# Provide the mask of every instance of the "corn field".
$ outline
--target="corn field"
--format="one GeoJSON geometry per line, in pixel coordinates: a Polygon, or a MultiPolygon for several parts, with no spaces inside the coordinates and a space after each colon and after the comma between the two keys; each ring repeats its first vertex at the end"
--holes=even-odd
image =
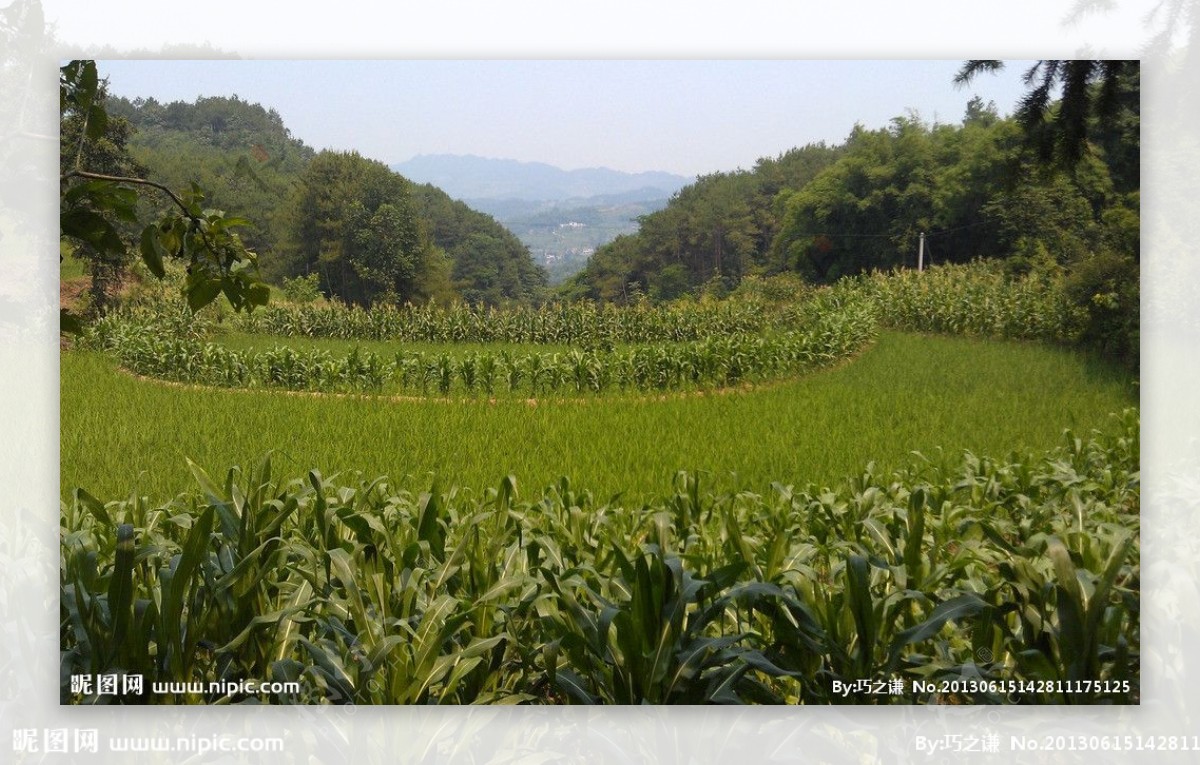
{"type": "Polygon", "coordinates": [[[1033,274],[1020,278],[1007,277],[998,263],[979,262],[970,264],[945,264],[921,272],[901,270],[885,274],[878,272],[859,278],[851,288],[869,295],[878,308],[880,320],[886,325],[906,330],[999,338],[1037,340],[1069,344],[1078,340],[1086,317],[1070,300],[1060,284],[1047,275],[1033,274]]]}
{"type": "MultiPolygon", "coordinates": [[[[875,337],[876,324],[871,306],[863,299],[847,299],[832,292],[775,315],[775,332],[751,335],[730,330],[742,320],[765,321],[762,312],[740,313],[742,306],[696,313],[687,308],[678,314],[636,308],[631,314],[653,316],[658,324],[672,326],[668,336],[701,338],[615,348],[595,344],[571,348],[567,353],[548,353],[517,345],[511,349],[467,352],[401,350],[387,357],[357,348],[339,358],[323,350],[300,351],[283,344],[264,351],[240,351],[202,339],[212,326],[202,320],[190,327],[177,311],[139,312],[109,317],[94,328],[88,342],[114,355],[122,366],[136,374],[174,381],[222,386],[281,388],[290,390],[384,392],[418,395],[490,395],[505,393],[538,396],[565,393],[645,392],[718,387],[785,377],[835,362],[859,350],[875,337]]],[[[580,315],[594,318],[612,315],[612,311],[581,310],[580,315]]],[[[480,335],[465,332],[463,342],[474,342],[480,335]]],[[[350,318],[361,315],[354,309],[343,309],[350,318]]],[[[388,310],[383,317],[401,313],[388,310]]]]}
{"type": "Polygon", "coordinates": [[[230,387],[252,387],[331,392],[384,392],[403,395],[528,396],[615,392],[649,392],[724,387],[792,376],[841,360],[871,343],[880,325],[909,330],[1070,343],[1079,336],[1079,320],[1058,286],[1040,276],[1012,280],[990,265],[981,263],[866,276],[809,292],[799,301],[781,305],[753,297],[706,303],[684,302],[666,306],[600,307],[584,303],[502,309],[456,305],[366,309],[341,305],[283,305],[228,319],[236,329],[264,336],[444,344],[500,343],[485,351],[401,350],[387,355],[357,348],[340,357],[324,350],[299,350],[283,344],[261,351],[235,350],[218,342],[221,322],[170,304],[142,306],[106,317],[93,326],[84,344],[113,354],[122,366],[137,374],[173,381],[230,387]],[[538,351],[543,343],[571,346],[567,352],[538,351]]]}
{"type": "MultiPolygon", "coordinates": [[[[65,703],[592,704],[1136,703],[1140,697],[1139,424],[1137,410],[1127,410],[1104,435],[1067,433],[1056,451],[927,460],[917,455],[906,468],[886,474],[871,464],[834,487],[775,482],[768,491],[711,491],[705,474],[681,472],[651,500],[600,499],[568,478],[529,490],[507,475],[491,488],[357,474],[277,476],[269,454],[253,467],[211,475],[189,461],[196,488],[164,503],[137,496],[110,502],[77,487],[62,501],[60,547],[61,701],[65,703]],[[146,685],[103,695],[71,681],[74,676],[141,676],[146,685]],[[244,690],[250,682],[288,683],[290,690],[262,694],[244,690]]],[[[576,304],[536,308],[282,306],[227,319],[159,303],[118,311],[95,323],[80,345],[109,354],[127,371],[153,378],[219,387],[466,397],[590,395],[709,389],[791,377],[846,359],[873,342],[880,327],[1072,343],[1078,323],[1053,282],[1009,279],[986,265],[848,279],[785,304],[740,296],[721,302],[615,308],[576,304]],[[258,335],[442,344],[435,350],[404,347],[387,354],[357,347],[342,355],[288,346],[242,351],[219,342],[227,324],[258,335]]]]}
{"type": "Polygon", "coordinates": [[[919,464],[890,476],[866,470],[841,490],[775,485],[768,494],[708,494],[697,476],[681,473],[659,501],[639,507],[601,501],[565,479],[523,500],[511,476],[485,492],[435,485],[414,492],[380,478],[274,477],[269,456],[252,471],[233,469],[219,482],[192,466],[199,490],[160,507],[135,499],[104,503],[78,489],[61,510],[62,702],[273,703],[1081,703],[1137,702],[1139,641],[1138,417],[1130,410],[1113,437],[1084,439],[1067,433],[1065,447],[1049,455],[1000,460],[966,454],[954,470],[919,464]],[[182,682],[296,681],[301,692],[262,698],[200,693],[98,697],[72,693],[65,677],[108,671],[182,682]],[[900,693],[834,692],[861,679],[902,682],[900,693]]]}
{"type": "Polygon", "coordinates": [[[461,343],[559,344],[609,348],[615,344],[690,341],[717,335],[759,334],[766,329],[769,316],[762,301],[750,300],[703,303],[680,303],[669,306],[636,305],[629,307],[583,303],[558,303],[536,308],[520,306],[498,308],[460,304],[449,307],[431,305],[394,307],[383,305],[368,309],[356,306],[299,304],[272,306],[232,318],[233,327],[255,334],[362,340],[395,340],[408,342],[461,343]]]}

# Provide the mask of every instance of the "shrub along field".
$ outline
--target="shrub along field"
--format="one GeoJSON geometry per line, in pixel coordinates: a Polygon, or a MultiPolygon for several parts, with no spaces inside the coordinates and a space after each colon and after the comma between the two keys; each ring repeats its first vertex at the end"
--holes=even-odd
{"type": "MultiPolygon", "coordinates": [[[[566,306],[498,312],[463,308],[367,312],[337,307],[282,307],[216,323],[151,306],[116,313],[62,358],[63,673],[124,670],[158,680],[300,679],[302,693],[269,700],[379,703],[550,702],[1129,702],[1138,699],[1138,458],[1135,378],[1068,348],[1082,326],[1055,283],[1013,279],[981,266],[857,280],[772,302],[738,295],[722,302],[613,310],[566,306]],[[834,695],[833,680],[904,678],[896,696],[834,695]],[[913,680],[956,680],[939,691],[917,691],[913,680]]],[[[207,703],[248,699],[183,693],[128,701],[207,703]]],[[[64,701],[93,702],[64,686],[64,701]]]]}

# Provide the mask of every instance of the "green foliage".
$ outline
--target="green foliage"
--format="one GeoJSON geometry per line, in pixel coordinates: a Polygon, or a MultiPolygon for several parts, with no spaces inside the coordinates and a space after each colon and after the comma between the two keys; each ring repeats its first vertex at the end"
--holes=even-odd
{"type": "Polygon", "coordinates": [[[148,171],[150,177],[172,188],[186,188],[193,180],[204,188],[211,206],[238,211],[250,221],[242,235],[248,247],[258,253],[264,273],[278,280],[281,266],[277,251],[287,234],[283,208],[301,172],[314,155],[313,149],[291,136],[278,113],[233,97],[198,98],[194,103],[174,102],[163,104],[154,99],[109,99],[109,110],[124,119],[135,129],[129,141],[129,150],[148,171]]]}
{"type": "Polygon", "coordinates": [[[769,493],[713,494],[682,472],[670,492],[641,507],[601,501],[563,480],[522,501],[511,476],[479,494],[455,488],[412,492],[383,478],[276,478],[269,456],[250,472],[232,468],[219,483],[192,465],[199,489],[160,506],[141,499],[104,503],[80,488],[62,505],[61,640],[64,703],[220,703],[257,700],[278,703],[534,703],[1135,702],[1139,699],[1138,417],[1131,410],[1111,435],[1084,440],[1067,433],[1065,449],[998,460],[968,454],[947,469],[921,464],[886,477],[870,468],[838,490],[775,484],[769,493]],[[162,696],[85,697],[69,689],[69,674],[123,672],[145,675],[146,682],[296,680],[300,691],[257,698],[205,690],[162,696]],[[898,694],[834,693],[834,682],[903,679],[898,694]],[[914,690],[916,681],[970,680],[949,693],[914,690]],[[1061,693],[1060,682],[1078,683],[1079,693],[1061,693]],[[1011,691],[993,690],[1001,682],[1016,682],[1011,691]]]}
{"type": "MultiPolygon", "coordinates": [[[[65,239],[60,243],[71,250],[74,258],[81,260],[90,279],[88,313],[92,316],[102,315],[109,309],[129,264],[128,243],[136,239],[137,195],[132,189],[117,189],[98,181],[92,181],[68,190],[62,201],[66,214],[61,222],[65,239]]],[[[126,120],[108,115],[105,83],[98,81],[93,62],[72,61],[60,71],[60,171],[85,170],[115,176],[142,176],[146,171],[132,157],[128,149],[131,127],[126,120]]]]}
{"type": "Polygon", "coordinates": [[[784,224],[772,247],[783,267],[796,270],[811,281],[825,283],[873,268],[888,268],[897,264],[902,252],[916,243],[916,234],[931,225],[934,214],[933,180],[936,151],[928,128],[915,119],[896,118],[889,129],[868,131],[857,125],[847,140],[845,154],[808,184],[787,199],[784,224]]]}
{"type": "MultiPolygon", "coordinates": [[[[1095,218],[1092,204],[1084,194],[1078,182],[1060,174],[1044,177],[1041,183],[1026,183],[996,192],[980,211],[994,224],[999,244],[1015,257],[1031,260],[1047,260],[1061,265],[1070,263],[1088,255],[1098,244],[1104,226],[1095,218]]],[[[1107,182],[1107,176],[1100,176],[1102,182],[1107,182]]]]}
{"type": "Polygon", "coordinates": [[[687,269],[684,265],[676,263],[667,266],[660,271],[651,288],[652,296],[659,301],[668,301],[676,299],[686,294],[691,286],[687,269]]]}
{"type": "Polygon", "coordinates": [[[319,276],[314,273],[304,276],[298,276],[283,280],[282,290],[285,297],[290,303],[312,303],[322,296],[319,287],[319,276]]]}
{"type": "MultiPolygon", "coordinates": [[[[1030,143],[1043,161],[1072,166],[1082,160],[1089,152],[1089,134],[1109,132],[1102,127],[1097,132],[1097,122],[1101,125],[1119,116],[1122,109],[1138,110],[1137,98],[1127,98],[1130,90],[1136,91],[1140,77],[1140,62],[1136,60],[1040,60],[1025,71],[1024,80],[1030,88],[1020,102],[1016,115],[1030,143]],[[1058,102],[1051,100],[1056,90],[1062,90],[1058,102]]],[[[955,79],[956,84],[967,84],[980,72],[998,71],[1004,62],[993,60],[972,60],[966,62],[955,79]]]]}
{"type": "Polygon", "coordinates": [[[741,281],[733,294],[736,297],[744,297],[754,300],[761,300],[771,304],[794,303],[803,300],[812,289],[811,285],[796,274],[787,272],[765,277],[749,276],[741,281]]]}
{"type": "Polygon", "coordinates": [[[444,252],[443,260],[451,272],[441,295],[435,284],[437,276],[431,274],[427,280],[426,297],[448,302],[450,287],[449,279],[453,279],[453,295],[470,303],[497,305],[515,301],[523,303],[536,302],[546,284],[546,274],[533,260],[528,250],[517,237],[489,216],[473,210],[430,184],[412,186],[413,198],[425,221],[432,242],[444,252]]]}
{"type": "Polygon", "coordinates": [[[154,99],[111,99],[110,110],[134,128],[128,151],[150,170],[150,177],[168,186],[183,187],[194,180],[204,187],[212,205],[241,211],[250,221],[242,237],[259,254],[264,273],[275,282],[306,273],[321,273],[325,291],[353,301],[427,299],[449,302],[457,297],[490,304],[536,300],[546,278],[517,238],[491,219],[429,185],[415,187],[380,165],[359,157],[335,159],[327,151],[321,156],[290,134],[277,112],[235,97],[202,97],[193,102],[160,103],[154,99]],[[482,250],[470,242],[475,234],[488,238],[482,250]]]}
{"type": "MultiPolygon", "coordinates": [[[[389,359],[356,347],[341,360],[323,351],[298,351],[285,346],[258,352],[238,351],[196,339],[196,332],[181,335],[162,326],[155,314],[141,311],[130,314],[126,322],[115,315],[98,327],[89,339],[92,345],[111,352],[125,368],[138,374],[177,381],[239,387],[285,387],[293,390],[427,392],[429,379],[438,379],[437,394],[494,394],[496,379],[508,379],[508,393],[524,395],[603,393],[617,390],[658,391],[727,386],[788,376],[837,361],[873,340],[875,324],[870,304],[828,292],[814,294],[808,302],[765,316],[753,304],[723,309],[681,307],[679,311],[605,312],[570,306],[520,312],[515,316],[469,309],[406,308],[393,326],[408,332],[424,330],[440,338],[460,342],[503,336],[504,328],[537,329],[543,337],[582,344],[566,354],[527,352],[515,355],[473,352],[455,357],[402,350],[389,359]],[[773,328],[770,334],[744,334],[730,331],[729,316],[773,328]],[[611,345],[634,334],[654,343],[616,351],[611,345]],[[487,385],[480,385],[479,369],[490,370],[487,385]],[[696,338],[686,342],[670,342],[683,335],[696,338]],[[646,330],[658,326],[657,337],[646,330]],[[529,388],[516,388],[524,380],[529,388]]],[[[175,321],[176,313],[164,313],[168,324],[175,321]]],[[[283,311],[303,316],[304,310],[283,311]]],[[[367,316],[368,327],[379,324],[367,316]]]]}
{"type": "Polygon", "coordinates": [[[419,282],[430,254],[430,244],[413,207],[406,181],[381,163],[365,159],[356,153],[339,153],[323,151],[308,164],[290,206],[293,237],[288,247],[290,270],[299,273],[320,273],[323,291],[344,300],[367,304],[380,297],[404,301],[419,297],[419,282]]]}
{"type": "Polygon", "coordinates": [[[1064,285],[1065,292],[1083,316],[1080,340],[1084,345],[1134,369],[1139,367],[1140,335],[1139,270],[1137,262],[1130,258],[1112,253],[1104,253],[1076,262],[1064,285]]]}
{"type": "Polygon", "coordinates": [[[1060,277],[1052,273],[1037,271],[1015,277],[1008,274],[1002,264],[994,262],[979,262],[965,265],[941,265],[924,271],[902,270],[886,274],[878,272],[857,279],[856,286],[873,296],[881,320],[886,326],[912,331],[937,332],[998,338],[1038,340],[1068,344],[1076,342],[1081,336],[1083,319],[1060,277]]]}
{"type": "MultiPolygon", "coordinates": [[[[877,268],[916,265],[917,233],[927,232],[926,262],[963,262],[980,258],[1034,258],[1040,252],[1061,264],[1069,264],[1098,250],[1104,240],[1131,230],[1127,219],[1113,219],[1109,211],[1129,208],[1115,191],[1107,166],[1096,157],[1077,164],[1070,174],[1041,168],[1022,152],[1012,121],[972,120],[960,127],[927,126],[913,120],[896,120],[890,130],[868,131],[856,128],[841,159],[786,201],[785,224],[772,247],[781,267],[795,269],[811,280],[823,282],[877,268]]],[[[1125,235],[1121,246],[1128,246],[1131,238],[1125,235]]]]}
{"type": "MultiPolygon", "coordinates": [[[[1060,330],[1022,329],[1017,335],[1071,337],[1129,366],[1137,356],[1136,316],[1139,249],[1138,170],[1139,79],[1137,62],[1044,62],[1030,70],[1031,90],[1015,119],[1001,119],[993,106],[973,98],[961,125],[927,124],[916,114],[894,119],[889,127],[871,131],[857,125],[840,147],[809,146],[745,172],[707,176],[680,191],[665,209],[644,218],[638,234],[619,238],[597,252],[585,271],[561,290],[563,295],[629,304],[645,294],[658,301],[726,291],[748,277],[790,272],[819,285],[873,271],[916,266],[919,236],[925,233],[924,263],[965,263],[982,259],[1002,259],[1011,278],[1040,273],[1072,306],[1042,306],[1059,317],[1042,317],[1060,330]],[[1065,88],[1061,103],[1051,104],[1049,97],[1056,82],[1065,88]],[[1065,162],[1047,162],[1046,150],[1065,162]]],[[[969,62],[960,79],[996,66],[999,62],[969,62]]],[[[948,296],[933,308],[942,313],[961,301],[948,296]]],[[[1023,297],[1008,301],[1030,305],[1023,297]]]]}
{"type": "Polygon", "coordinates": [[[365,288],[368,300],[373,301],[385,296],[392,302],[414,295],[418,273],[424,266],[423,262],[428,253],[422,246],[422,232],[414,215],[401,207],[385,201],[372,212],[362,209],[356,209],[351,223],[353,247],[350,254],[351,264],[365,288]]]}
{"type": "Polygon", "coordinates": [[[801,188],[840,154],[839,150],[815,143],[773,158],[760,159],[753,170],[706,175],[677,193],[666,208],[641,218],[639,231],[636,235],[622,236],[595,252],[584,271],[564,286],[567,295],[625,303],[635,302],[637,292],[668,300],[719,277],[734,285],[744,276],[769,267],[768,250],[781,225],[776,199],[783,191],[801,188]]]}
{"type": "MultiPolygon", "coordinates": [[[[131,230],[138,231],[140,257],[153,276],[163,277],[165,256],[186,260],[189,265],[184,297],[195,311],[224,294],[236,310],[267,303],[268,289],[259,281],[255,254],[247,250],[234,229],[248,222],[203,206],[204,194],[194,182],[181,196],[163,185],[141,178],[114,174],[136,166],[123,157],[127,124],[109,119],[104,103],[105,97],[93,61],[73,61],[60,68],[60,97],[64,142],[78,134],[79,145],[68,167],[66,154],[61,179],[60,234],[93,262],[94,287],[99,280],[102,293],[110,287],[104,280],[117,277],[125,263],[131,230]],[[144,228],[138,210],[140,190],[155,189],[167,195],[174,206],[144,228]],[[97,149],[88,149],[90,141],[102,141],[97,149]]],[[[73,317],[64,316],[64,330],[74,326],[73,317]]],[[[102,310],[104,300],[95,306],[102,310]]]]}

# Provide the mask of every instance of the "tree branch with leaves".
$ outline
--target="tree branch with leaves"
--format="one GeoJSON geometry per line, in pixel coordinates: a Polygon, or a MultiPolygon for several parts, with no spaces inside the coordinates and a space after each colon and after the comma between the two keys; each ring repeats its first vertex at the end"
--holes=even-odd
{"type": "MultiPolygon", "coordinates": [[[[1122,79],[1138,76],[1140,65],[1137,60],[1039,60],[1024,73],[1023,82],[1029,89],[1019,102],[1016,117],[1043,161],[1057,161],[1069,168],[1079,163],[1088,151],[1090,123],[1093,119],[1105,120],[1112,117],[1120,107],[1119,98],[1122,79]],[[1053,100],[1056,89],[1061,90],[1058,102],[1053,100]]],[[[1003,69],[1004,62],[996,60],[968,60],[953,80],[958,86],[969,84],[979,73],[993,73],[1003,69]]]]}
{"type": "MultiPolygon", "coordinates": [[[[113,167],[138,169],[134,163],[115,161],[112,155],[123,152],[123,140],[107,152],[88,152],[89,145],[100,145],[114,125],[104,107],[105,92],[94,61],[75,60],[60,68],[60,111],[65,125],[69,121],[80,123],[73,157],[63,156],[63,170],[60,176],[60,236],[87,249],[95,258],[112,263],[123,263],[129,249],[123,229],[139,228],[139,255],[152,274],[161,279],[165,274],[163,259],[171,256],[187,261],[187,278],[182,291],[191,310],[198,310],[224,294],[236,311],[267,304],[269,289],[259,277],[256,254],[245,247],[235,229],[250,222],[204,206],[205,193],[194,183],[183,194],[138,175],[105,172],[113,167]],[[142,191],[165,195],[170,203],[169,209],[144,226],[136,208],[142,191]],[[104,167],[88,167],[90,159],[104,167]]],[[[62,331],[77,332],[83,327],[79,317],[64,309],[60,314],[62,331]]]]}

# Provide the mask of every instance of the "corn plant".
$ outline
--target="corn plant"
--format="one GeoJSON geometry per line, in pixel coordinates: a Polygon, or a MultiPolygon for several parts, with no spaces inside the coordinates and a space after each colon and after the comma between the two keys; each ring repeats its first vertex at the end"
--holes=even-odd
{"type": "Polygon", "coordinates": [[[300,689],[253,700],[281,703],[843,703],[920,702],[1081,703],[1137,701],[1139,656],[1138,417],[1132,410],[1119,418],[1112,434],[1083,438],[1067,432],[1061,449],[1000,459],[964,454],[956,465],[922,461],[888,476],[870,466],[835,489],[774,484],[767,493],[706,493],[697,476],[680,473],[660,500],[636,506],[600,501],[565,478],[523,500],[512,476],[479,493],[466,487],[410,489],[384,478],[326,477],[314,470],[297,479],[279,478],[266,457],[254,470],[229,469],[219,481],[192,465],[197,490],[158,507],[138,498],[104,502],[79,489],[62,508],[60,594],[64,703],[224,703],[252,699],[204,686],[136,696],[82,694],[68,685],[71,674],[141,674],[150,682],[290,680],[300,689]],[[1022,682],[1013,693],[916,691],[916,682],[950,678],[1022,682]],[[834,693],[835,681],[903,679],[902,694],[834,693]]]}

